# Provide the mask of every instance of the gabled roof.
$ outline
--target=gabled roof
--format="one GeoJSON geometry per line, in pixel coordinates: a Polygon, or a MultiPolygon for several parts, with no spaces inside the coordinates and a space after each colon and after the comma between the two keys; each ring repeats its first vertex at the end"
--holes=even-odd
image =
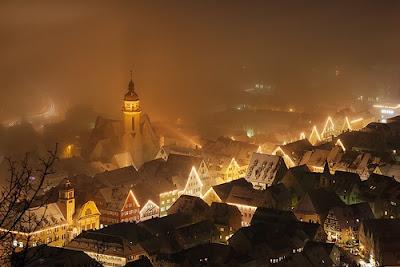
{"type": "Polygon", "coordinates": [[[365,198],[371,201],[378,197],[382,199],[391,200],[397,203],[400,203],[400,184],[394,178],[386,176],[373,173],[369,176],[368,180],[362,182],[361,186],[361,190],[365,198]]]}
{"type": "Polygon", "coordinates": [[[203,213],[204,215],[208,213],[209,209],[209,207],[206,202],[204,202],[201,198],[193,196],[185,195],[181,195],[168,210],[168,214],[183,213],[184,213],[191,216],[195,213],[203,213]]]}
{"type": "Polygon", "coordinates": [[[105,187],[98,190],[98,194],[100,194],[103,199],[104,199],[105,203],[98,203],[99,208],[110,210],[116,210],[120,211],[123,207],[125,201],[127,197],[129,192],[129,188],[124,186],[119,186],[121,187],[105,187]]]}
{"type": "Polygon", "coordinates": [[[83,251],[75,250],[64,248],[42,245],[34,247],[31,247],[24,251],[20,254],[16,254],[13,258],[13,266],[20,266],[19,260],[28,266],[32,267],[39,266],[65,266],[67,261],[69,266],[87,266],[98,267],[103,266],[88,255],[83,251]],[[18,259],[21,255],[22,259],[18,259]]]}
{"type": "Polygon", "coordinates": [[[387,164],[383,166],[380,166],[379,169],[381,170],[382,174],[390,177],[394,177],[397,181],[400,181],[400,164],[387,164]]]}
{"type": "Polygon", "coordinates": [[[346,191],[350,192],[351,189],[356,185],[360,185],[361,181],[360,176],[356,173],[340,171],[335,171],[335,173],[334,174],[330,176],[332,181],[332,185],[333,189],[337,192],[342,191],[346,191]]]}
{"type": "Polygon", "coordinates": [[[304,154],[308,151],[313,149],[313,147],[311,143],[306,139],[302,139],[297,141],[283,145],[279,146],[284,152],[287,156],[288,156],[295,162],[299,162],[304,154]]]}
{"type": "Polygon", "coordinates": [[[179,227],[174,231],[174,235],[179,244],[184,248],[192,246],[198,244],[212,241],[212,237],[215,237],[219,235],[219,233],[215,225],[209,220],[204,220],[202,221],[185,225],[179,227]]]}
{"type": "Polygon", "coordinates": [[[231,138],[221,137],[214,141],[209,140],[204,144],[202,149],[205,153],[215,155],[219,155],[224,156],[230,158],[236,158],[237,160],[244,159],[248,158],[252,153],[257,151],[258,147],[257,145],[252,144],[245,142],[232,140],[231,138]]]}
{"type": "Polygon", "coordinates": [[[135,223],[121,222],[123,223],[113,224],[108,226],[101,229],[97,230],[97,232],[108,235],[117,236],[127,239],[129,242],[133,242],[135,243],[145,239],[149,238],[150,234],[147,230],[139,226],[139,225],[135,223]]]}
{"type": "Polygon", "coordinates": [[[128,240],[123,237],[116,235],[110,234],[106,234],[99,231],[84,231],[76,237],[70,242],[65,246],[72,249],[89,251],[98,253],[101,249],[103,254],[115,256],[128,258],[132,253],[133,245],[128,240]]]}
{"type": "Polygon", "coordinates": [[[20,211],[11,211],[10,215],[6,219],[3,223],[1,227],[9,230],[30,233],[46,229],[57,225],[68,224],[64,216],[57,203],[43,204],[45,205],[35,206],[31,207],[24,212],[23,213],[21,219],[14,226],[14,217],[21,215],[20,211]]]}
{"type": "Polygon", "coordinates": [[[300,201],[298,205],[295,209],[295,212],[314,212],[321,215],[327,214],[330,208],[337,206],[343,206],[344,204],[340,199],[334,192],[328,191],[324,189],[317,189],[307,193],[300,201]]]}
{"type": "Polygon", "coordinates": [[[350,132],[346,132],[338,136],[337,139],[340,139],[342,143],[347,150],[354,150],[354,149],[366,151],[374,151],[381,152],[386,149],[385,141],[383,137],[374,132],[356,131],[352,131],[350,132]]]}
{"type": "Polygon", "coordinates": [[[304,254],[310,262],[311,262],[312,266],[334,266],[334,263],[332,262],[330,254],[325,247],[324,243],[316,242],[307,242],[303,250],[302,254],[304,254]]]}
{"type": "Polygon", "coordinates": [[[229,244],[235,249],[239,249],[241,250],[243,242],[250,244],[250,247],[243,252],[248,253],[251,255],[259,256],[264,255],[266,256],[270,253],[291,253],[295,249],[302,248],[307,240],[314,239],[316,232],[320,229],[320,225],[311,223],[304,223],[293,220],[295,221],[277,222],[273,222],[262,224],[255,224],[248,227],[243,227],[234,234],[229,241],[229,244]]]}
{"type": "Polygon", "coordinates": [[[261,223],[274,223],[279,222],[283,223],[289,221],[297,221],[297,219],[295,215],[294,215],[292,211],[287,211],[281,210],[262,207],[258,207],[260,208],[257,208],[253,216],[251,221],[251,225],[261,223]]]}
{"type": "Polygon", "coordinates": [[[102,173],[97,174],[94,176],[94,180],[96,183],[100,183],[106,186],[113,186],[120,185],[126,183],[136,184],[140,179],[137,170],[132,166],[128,166],[130,167],[126,167],[117,169],[110,171],[106,171],[102,173]]]}
{"type": "Polygon", "coordinates": [[[233,218],[238,218],[240,223],[241,219],[241,214],[238,208],[235,206],[224,203],[217,202],[213,202],[211,205],[210,210],[210,219],[211,217],[215,224],[221,224],[225,225],[229,224],[230,220],[233,218]]]}
{"type": "Polygon", "coordinates": [[[218,266],[227,266],[228,262],[235,255],[231,247],[223,244],[215,243],[208,243],[206,244],[202,244],[182,251],[175,254],[171,255],[169,261],[173,262],[182,266],[186,266],[185,264],[192,266],[197,266],[199,262],[207,258],[207,265],[218,266]]]}
{"type": "MultiPolygon", "coordinates": [[[[141,178],[149,181],[155,181],[166,180],[174,184],[176,189],[180,189],[181,190],[185,187],[187,179],[193,166],[198,167],[203,159],[199,157],[188,156],[186,155],[170,154],[166,162],[162,159],[158,159],[147,162],[139,169],[139,173],[141,178]]],[[[165,191],[172,190],[170,189],[165,191]]]]}
{"type": "Polygon", "coordinates": [[[178,146],[176,145],[166,145],[168,146],[164,146],[160,149],[163,149],[167,154],[168,155],[172,155],[174,154],[178,155],[193,156],[199,156],[201,155],[201,151],[200,150],[187,147],[178,146]]]}
{"type": "Polygon", "coordinates": [[[290,192],[283,183],[279,183],[270,186],[265,189],[265,193],[267,194],[269,193],[274,200],[277,205],[277,207],[275,208],[284,207],[291,204],[291,194],[290,192]]]}
{"type": "Polygon", "coordinates": [[[375,240],[383,239],[387,238],[391,238],[394,240],[398,240],[400,237],[400,219],[370,219],[363,221],[364,232],[365,231],[372,233],[372,234],[375,240]]]}
{"type": "Polygon", "coordinates": [[[303,156],[299,164],[300,165],[307,164],[308,166],[319,167],[323,167],[328,158],[328,156],[330,152],[330,150],[320,149],[314,149],[316,150],[308,151],[303,155],[303,156]]]}
{"type": "Polygon", "coordinates": [[[226,200],[228,197],[233,187],[237,186],[238,187],[244,187],[249,189],[251,188],[252,189],[253,187],[251,183],[247,181],[243,178],[239,178],[241,179],[234,180],[230,182],[221,184],[219,185],[213,186],[213,189],[215,192],[223,202],[226,202],[226,200]]]}
{"type": "Polygon", "coordinates": [[[264,191],[257,190],[253,188],[234,186],[233,186],[227,198],[226,197],[226,202],[232,204],[237,204],[255,207],[259,207],[264,206],[267,204],[267,195],[262,192],[264,191]]]}
{"type": "Polygon", "coordinates": [[[321,173],[315,173],[310,171],[306,165],[301,165],[289,169],[284,177],[282,181],[286,186],[289,186],[297,185],[302,191],[307,192],[313,189],[318,182],[319,184],[320,174],[321,173]],[[289,183],[289,185],[288,185],[286,181],[290,178],[289,183]],[[291,180],[294,180],[294,184],[292,184],[291,180]]]}
{"type": "Polygon", "coordinates": [[[362,202],[364,203],[359,203],[351,205],[341,206],[334,207],[329,210],[329,214],[333,215],[336,219],[341,229],[352,227],[356,228],[360,221],[363,221],[367,219],[373,219],[374,216],[370,207],[367,202],[362,202]]]}
{"type": "Polygon", "coordinates": [[[138,226],[142,227],[151,233],[155,235],[166,235],[175,229],[176,229],[181,226],[188,224],[190,224],[192,221],[190,216],[180,213],[175,213],[170,215],[158,218],[153,218],[139,223],[138,226]]]}
{"type": "Polygon", "coordinates": [[[272,155],[256,153],[253,153],[250,162],[248,169],[247,168],[246,180],[250,181],[259,182],[264,182],[270,184],[272,184],[276,179],[280,180],[287,168],[284,161],[280,156],[276,155],[272,155]],[[279,174],[281,177],[275,177],[279,174]]]}

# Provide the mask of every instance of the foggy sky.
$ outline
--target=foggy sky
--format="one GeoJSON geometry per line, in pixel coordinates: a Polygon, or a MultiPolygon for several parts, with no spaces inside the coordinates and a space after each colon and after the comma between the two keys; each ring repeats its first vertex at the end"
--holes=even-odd
{"type": "Polygon", "coordinates": [[[80,102],[90,105],[98,112],[117,115],[121,108],[120,101],[129,81],[129,70],[133,69],[135,84],[145,110],[155,119],[201,113],[218,105],[240,102],[239,92],[254,82],[263,81],[274,85],[279,95],[286,101],[324,101],[328,99],[372,92],[385,88],[394,93],[399,91],[400,55],[400,1],[233,1],[179,1],[165,0],[161,1],[0,1],[0,118],[19,115],[39,108],[48,97],[54,99],[59,106],[68,107],[80,102]],[[334,75],[337,68],[342,72],[339,78],[334,75]]]}

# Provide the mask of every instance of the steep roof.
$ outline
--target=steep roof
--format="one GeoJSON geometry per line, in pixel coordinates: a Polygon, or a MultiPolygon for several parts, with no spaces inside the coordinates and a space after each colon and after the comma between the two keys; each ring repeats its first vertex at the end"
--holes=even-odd
{"type": "Polygon", "coordinates": [[[344,229],[350,227],[356,228],[359,223],[367,219],[373,219],[374,216],[370,207],[367,202],[360,203],[351,205],[341,206],[334,207],[329,210],[329,214],[335,217],[341,229],[344,229]]]}
{"type": "MultiPolygon", "coordinates": [[[[158,159],[147,162],[139,169],[139,174],[141,178],[152,183],[163,183],[163,185],[168,186],[163,181],[167,180],[175,186],[175,189],[182,189],[185,187],[187,179],[193,166],[199,168],[202,158],[198,157],[183,155],[171,154],[165,162],[163,159],[158,159]]],[[[167,191],[174,189],[174,188],[169,188],[167,191]]]]}
{"type": "Polygon", "coordinates": [[[234,254],[231,247],[223,244],[215,243],[209,243],[205,244],[201,244],[191,248],[182,251],[177,253],[170,256],[168,261],[173,262],[182,266],[186,266],[185,263],[189,266],[197,266],[199,262],[200,262],[206,258],[207,260],[207,265],[218,266],[226,266],[231,258],[235,255],[234,254]]]}
{"type": "Polygon", "coordinates": [[[233,140],[231,138],[223,137],[219,137],[218,139],[213,141],[209,140],[204,144],[202,149],[205,153],[224,156],[230,158],[236,158],[237,160],[242,159],[248,159],[252,153],[257,151],[258,146],[245,142],[233,140]]]}
{"type": "Polygon", "coordinates": [[[227,204],[228,203],[237,204],[255,207],[259,207],[264,206],[267,204],[267,195],[262,192],[264,191],[257,190],[253,188],[234,186],[226,199],[227,204]]]}
{"type": "Polygon", "coordinates": [[[122,222],[124,223],[113,224],[98,230],[96,231],[99,233],[105,234],[107,235],[118,236],[126,239],[130,242],[138,242],[145,239],[149,238],[150,234],[147,230],[141,227],[137,224],[136,223],[122,222]]]}
{"type": "Polygon", "coordinates": [[[335,193],[321,188],[322,189],[316,189],[309,192],[303,198],[295,209],[295,212],[314,212],[318,214],[323,214],[321,215],[327,214],[331,207],[340,206],[345,205],[335,193]]]}
{"type": "Polygon", "coordinates": [[[300,161],[304,154],[308,151],[312,150],[313,148],[312,144],[306,139],[302,139],[297,141],[283,145],[279,146],[284,152],[287,155],[292,158],[293,161],[298,162],[300,161]]]}
{"type": "Polygon", "coordinates": [[[346,149],[350,151],[354,149],[366,151],[383,151],[387,148],[385,144],[386,140],[384,140],[383,136],[377,135],[379,134],[375,132],[357,131],[352,131],[350,132],[346,132],[338,136],[337,138],[340,139],[346,149]]]}
{"type": "Polygon", "coordinates": [[[184,213],[191,216],[195,213],[199,213],[208,214],[209,210],[209,207],[206,202],[204,202],[201,198],[193,196],[185,195],[181,195],[168,210],[168,214],[180,213],[184,213]]]}
{"type": "Polygon", "coordinates": [[[64,216],[57,203],[50,203],[37,206],[33,206],[26,210],[22,215],[21,219],[14,226],[14,218],[19,215],[21,211],[15,210],[9,215],[3,223],[2,227],[6,229],[30,233],[46,229],[52,227],[56,225],[67,224],[67,222],[64,216]]]}
{"type": "Polygon", "coordinates": [[[268,208],[262,207],[258,207],[260,208],[257,208],[252,218],[251,222],[252,226],[253,224],[264,223],[282,222],[293,221],[297,221],[297,219],[295,215],[294,215],[292,211],[287,211],[268,208]]]}
{"type": "Polygon", "coordinates": [[[170,215],[158,218],[155,218],[144,221],[137,224],[141,227],[142,227],[151,233],[155,235],[166,235],[175,229],[183,225],[190,224],[192,221],[190,216],[180,213],[175,213],[170,215]]]}
{"type": "Polygon", "coordinates": [[[253,188],[252,184],[244,179],[245,178],[239,178],[241,179],[234,180],[230,182],[217,185],[212,187],[213,189],[223,202],[226,202],[226,200],[228,197],[233,187],[238,186],[238,187],[253,188]]]}
{"type": "Polygon", "coordinates": [[[323,167],[328,158],[328,156],[330,152],[330,150],[320,149],[314,149],[316,150],[308,151],[303,155],[303,156],[299,164],[300,165],[306,164],[310,166],[321,167],[323,167]]]}
{"type": "Polygon", "coordinates": [[[233,218],[238,218],[240,223],[241,219],[241,214],[239,210],[236,206],[225,204],[227,203],[214,202],[211,204],[210,211],[210,219],[211,217],[215,224],[221,224],[225,225],[229,224],[230,220],[233,218]]]}
{"type": "Polygon", "coordinates": [[[102,173],[97,174],[94,176],[94,180],[96,183],[100,183],[106,186],[113,186],[120,185],[124,183],[129,183],[133,184],[137,183],[140,179],[138,172],[133,166],[129,166],[127,167],[121,168],[110,171],[106,171],[102,173]]]}
{"type": "Polygon", "coordinates": [[[13,258],[13,266],[22,266],[18,261],[20,260],[24,262],[24,266],[34,267],[43,266],[66,266],[66,262],[68,262],[68,266],[96,266],[100,267],[102,265],[82,251],[43,245],[39,245],[41,246],[31,247],[26,251],[21,252],[21,254],[16,254],[13,258]],[[21,255],[22,259],[19,258],[21,255]]]}
{"type": "Polygon", "coordinates": [[[280,180],[287,169],[284,161],[281,156],[276,155],[272,155],[256,153],[253,153],[250,162],[248,169],[247,168],[246,180],[250,181],[267,183],[272,184],[276,179],[280,180]]]}
{"type": "Polygon", "coordinates": [[[297,221],[289,221],[287,222],[271,222],[263,224],[255,224],[248,227],[243,227],[234,234],[229,241],[229,243],[234,249],[245,253],[251,256],[266,256],[270,253],[292,252],[295,249],[303,247],[306,241],[310,239],[314,239],[315,234],[320,228],[320,224],[304,223],[297,221]],[[245,251],[242,250],[244,241],[251,245],[245,251]]]}
{"type": "Polygon", "coordinates": [[[386,176],[373,173],[369,176],[368,180],[361,182],[361,189],[363,196],[370,201],[372,201],[376,198],[379,197],[379,198],[393,201],[400,204],[400,184],[394,178],[386,176]]]}
{"type": "Polygon", "coordinates": [[[337,192],[350,192],[351,189],[356,185],[360,185],[361,181],[360,177],[357,173],[338,171],[336,171],[332,176],[331,174],[332,185],[333,189],[337,192]]]}
{"type": "Polygon", "coordinates": [[[379,168],[382,172],[382,174],[390,177],[394,177],[397,181],[400,181],[400,164],[387,164],[383,166],[380,166],[379,168]]]}
{"type": "Polygon", "coordinates": [[[201,156],[201,152],[200,150],[187,147],[185,147],[174,145],[166,145],[168,146],[163,146],[162,149],[169,155],[173,154],[191,156],[201,156]]]}

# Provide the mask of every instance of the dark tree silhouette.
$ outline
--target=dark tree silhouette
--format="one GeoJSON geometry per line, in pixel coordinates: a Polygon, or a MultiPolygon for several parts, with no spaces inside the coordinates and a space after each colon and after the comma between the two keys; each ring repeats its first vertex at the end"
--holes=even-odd
{"type": "Polygon", "coordinates": [[[43,189],[46,181],[46,177],[54,173],[54,166],[57,159],[57,144],[54,149],[47,152],[45,156],[33,158],[30,154],[26,154],[22,160],[14,160],[10,158],[6,158],[9,169],[9,175],[3,184],[0,189],[0,266],[9,265],[12,257],[15,253],[22,255],[26,252],[32,243],[31,236],[27,234],[21,234],[25,237],[22,242],[15,244],[15,237],[20,233],[31,233],[36,231],[46,220],[46,201],[43,195],[43,189]]]}

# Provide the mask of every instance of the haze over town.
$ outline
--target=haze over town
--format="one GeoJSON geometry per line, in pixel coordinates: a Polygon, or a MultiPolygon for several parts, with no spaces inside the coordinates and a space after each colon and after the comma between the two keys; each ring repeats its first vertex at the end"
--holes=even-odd
{"type": "Polygon", "coordinates": [[[77,262],[97,266],[126,266],[146,260],[148,266],[183,265],[198,266],[209,260],[212,266],[316,266],[321,262],[336,266],[400,264],[400,244],[392,239],[400,236],[400,212],[400,1],[310,1],[227,1],[160,1],[45,1],[1,1],[0,7],[0,183],[3,189],[0,202],[0,248],[7,257],[0,262],[26,265],[25,256],[44,251],[38,262],[63,263],[71,254],[77,262]],[[115,251],[100,251],[100,240],[115,251]],[[217,256],[208,255],[209,251],[220,251],[217,256]],[[263,236],[259,241],[250,236],[263,236]],[[275,243],[282,236],[282,244],[275,243]]]}

